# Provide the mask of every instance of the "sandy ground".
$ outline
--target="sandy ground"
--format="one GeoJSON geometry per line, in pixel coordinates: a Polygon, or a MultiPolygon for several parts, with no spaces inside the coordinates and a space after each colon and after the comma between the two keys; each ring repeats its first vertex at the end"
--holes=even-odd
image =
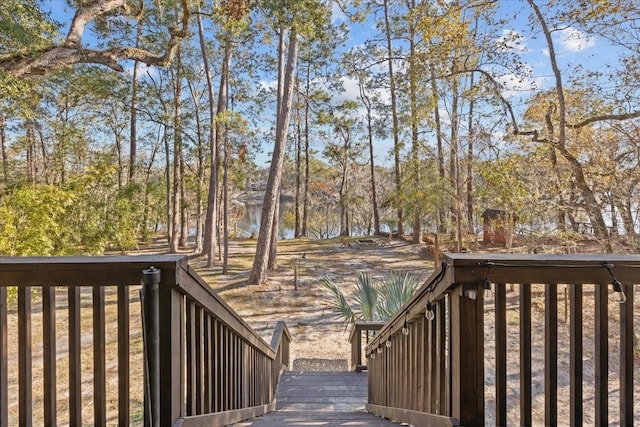
{"type": "MultiPolygon", "coordinates": [[[[296,245],[281,245],[278,258],[278,270],[270,273],[268,283],[257,286],[246,286],[249,269],[236,271],[224,276],[210,276],[203,270],[198,271],[242,317],[269,342],[275,322],[284,319],[292,336],[291,359],[338,359],[348,363],[350,356],[349,331],[344,323],[336,317],[329,304],[329,295],[319,282],[322,277],[328,274],[341,288],[351,302],[358,272],[369,271],[374,279],[379,280],[390,271],[411,272],[423,282],[433,272],[433,261],[424,257],[417,246],[401,241],[392,241],[381,246],[377,242],[358,244],[355,240],[344,246],[338,239],[329,244],[320,245],[301,252],[296,245]]],[[[230,248],[231,258],[246,250],[246,246],[234,244],[230,248]]]]}

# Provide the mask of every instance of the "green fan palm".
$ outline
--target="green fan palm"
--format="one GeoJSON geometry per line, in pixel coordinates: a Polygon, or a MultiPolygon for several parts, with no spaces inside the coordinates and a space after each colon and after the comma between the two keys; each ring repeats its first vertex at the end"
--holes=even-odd
{"type": "Polygon", "coordinates": [[[369,272],[360,272],[356,281],[355,298],[355,303],[352,307],[348,302],[343,292],[333,280],[327,276],[321,279],[321,283],[329,292],[331,296],[331,305],[338,318],[342,319],[345,324],[351,324],[357,320],[374,321],[387,320],[395,314],[411,297],[417,289],[419,282],[417,277],[405,272],[391,272],[384,277],[380,284],[373,281],[369,272]]]}

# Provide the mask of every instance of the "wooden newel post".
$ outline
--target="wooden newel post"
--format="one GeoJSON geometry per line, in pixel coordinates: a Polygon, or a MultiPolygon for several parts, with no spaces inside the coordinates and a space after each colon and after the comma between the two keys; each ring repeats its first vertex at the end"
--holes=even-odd
{"type": "Polygon", "coordinates": [[[458,419],[462,426],[484,426],[484,351],[483,284],[473,285],[458,286],[451,294],[451,331],[452,335],[451,350],[452,359],[451,372],[451,390],[452,416],[458,419]]]}
{"type": "Polygon", "coordinates": [[[159,324],[159,296],[160,270],[152,266],[148,269],[142,270],[142,289],[141,293],[143,306],[144,340],[145,372],[145,392],[144,396],[145,404],[145,426],[154,427],[160,426],[160,352],[159,339],[160,335],[159,324]]]}

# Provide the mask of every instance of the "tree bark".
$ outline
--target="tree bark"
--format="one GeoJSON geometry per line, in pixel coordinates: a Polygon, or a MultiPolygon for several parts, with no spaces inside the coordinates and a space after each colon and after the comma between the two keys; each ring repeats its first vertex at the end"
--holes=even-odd
{"type": "MultiPolygon", "coordinates": [[[[436,135],[438,164],[438,172],[439,176],[443,181],[445,178],[445,159],[442,132],[442,127],[438,102],[439,97],[436,82],[436,73],[434,65],[430,63],[430,71],[431,91],[434,102],[434,119],[436,135]]],[[[446,211],[444,206],[438,208],[438,219],[437,232],[442,233],[446,232],[446,211]]]]}
{"type": "MultiPolygon", "coordinates": [[[[139,61],[134,61],[132,77],[132,90],[130,108],[130,138],[129,173],[129,183],[133,183],[134,179],[137,159],[137,127],[138,93],[139,86],[138,83],[139,61]]],[[[142,35],[141,14],[136,17],[136,48],[139,47],[142,35]]]]}
{"type": "Polygon", "coordinates": [[[217,244],[217,237],[215,224],[217,220],[218,161],[216,135],[214,99],[215,99],[212,75],[207,55],[202,18],[200,11],[200,4],[198,0],[197,5],[197,17],[199,41],[207,85],[207,91],[209,110],[209,136],[208,134],[210,157],[210,166],[208,187],[207,206],[204,230],[202,254],[207,258],[207,268],[213,267],[215,259],[215,252],[217,244]]]}
{"type": "MultiPolygon", "coordinates": [[[[227,203],[228,191],[227,168],[228,164],[227,159],[228,155],[227,132],[223,132],[222,125],[226,129],[227,123],[216,122],[216,147],[224,147],[224,167],[223,200],[224,204],[223,217],[224,254],[223,259],[223,269],[225,272],[228,267],[228,244],[227,211],[228,207],[227,203]]],[[[227,110],[230,66],[233,54],[233,44],[231,37],[230,30],[227,30],[225,37],[224,56],[220,78],[220,85],[218,93],[218,100],[216,112],[216,116],[220,116],[227,110]]]]}
{"type": "Polygon", "coordinates": [[[267,279],[267,263],[269,245],[273,231],[273,220],[276,208],[276,200],[279,196],[279,189],[281,181],[285,147],[292,103],[293,89],[298,50],[298,37],[294,27],[290,34],[289,45],[284,80],[284,93],[281,110],[279,116],[274,149],[263,204],[260,228],[255,256],[252,270],[247,284],[254,285],[262,283],[267,279]]]}
{"type": "MultiPolygon", "coordinates": [[[[284,30],[281,28],[279,32],[278,55],[278,76],[276,122],[276,133],[281,132],[282,121],[281,114],[283,105],[285,64],[284,59],[285,42],[284,41],[284,30]]],[[[279,224],[279,217],[281,193],[281,188],[278,184],[277,191],[277,196],[275,200],[275,212],[273,216],[272,231],[270,236],[267,268],[270,272],[277,270],[277,244],[279,224]]]]}
{"type": "Polygon", "coordinates": [[[5,115],[2,111],[0,114],[0,143],[2,158],[3,178],[3,182],[6,186],[8,183],[8,158],[7,147],[6,128],[5,115]]]}
{"type": "Polygon", "coordinates": [[[171,214],[172,218],[172,228],[170,246],[170,253],[177,253],[179,248],[180,240],[180,227],[181,223],[180,219],[181,211],[181,176],[180,172],[182,167],[181,162],[182,147],[181,122],[181,88],[182,70],[180,49],[178,51],[176,65],[176,74],[174,80],[174,99],[173,106],[174,110],[173,137],[173,173],[171,214]]]}
{"type": "MultiPolygon", "coordinates": [[[[396,86],[393,62],[393,51],[391,35],[391,30],[389,14],[389,0],[384,0],[384,10],[387,50],[389,79],[391,103],[394,149],[395,185],[396,183],[396,198],[399,198],[402,188],[402,179],[401,150],[401,144],[399,138],[399,123],[397,111],[397,103],[396,86]]],[[[404,234],[403,223],[403,210],[401,205],[397,202],[397,232],[399,236],[404,234]]]]}

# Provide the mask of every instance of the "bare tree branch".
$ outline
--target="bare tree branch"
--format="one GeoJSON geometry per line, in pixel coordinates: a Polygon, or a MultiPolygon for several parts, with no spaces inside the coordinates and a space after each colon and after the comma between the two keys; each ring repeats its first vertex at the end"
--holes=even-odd
{"type": "Polygon", "coordinates": [[[635,111],[630,113],[620,114],[607,114],[588,118],[576,124],[567,124],[567,127],[574,129],[578,129],[590,124],[599,122],[604,121],[608,121],[612,120],[617,121],[627,120],[636,118],[640,118],[640,111],[635,111]]]}

